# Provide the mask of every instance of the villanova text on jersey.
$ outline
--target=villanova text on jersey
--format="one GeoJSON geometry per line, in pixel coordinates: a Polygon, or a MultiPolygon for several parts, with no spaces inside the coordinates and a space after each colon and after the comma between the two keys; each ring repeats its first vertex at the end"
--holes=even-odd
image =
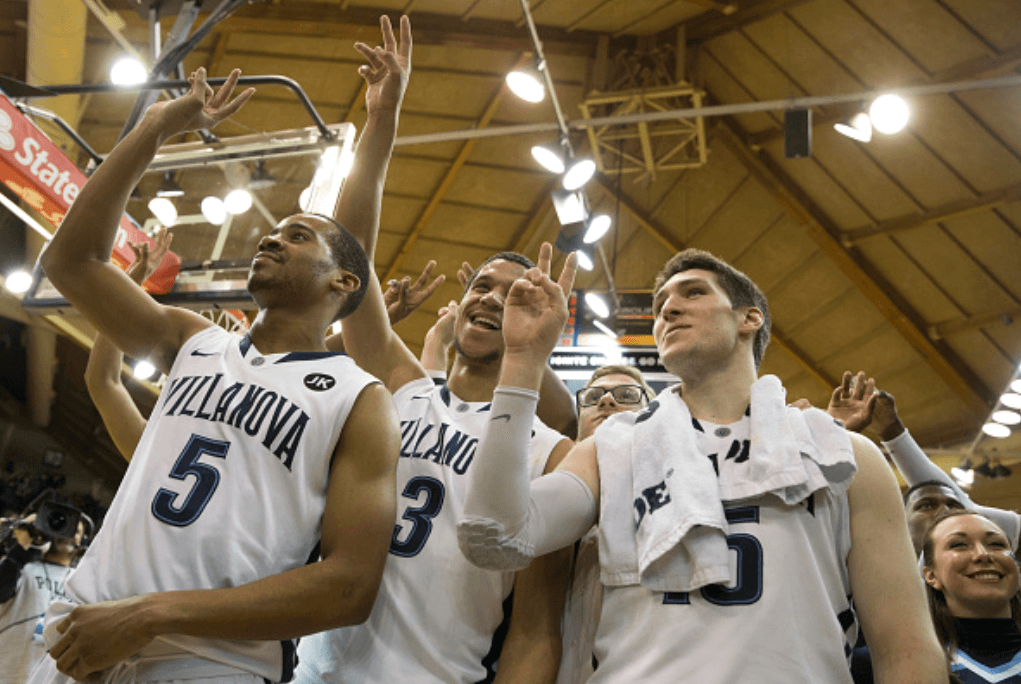
{"type": "Polygon", "coordinates": [[[172,381],[163,403],[163,417],[185,416],[228,424],[254,437],[262,433],[261,442],[289,471],[310,417],[292,401],[274,391],[255,384],[232,382],[222,374],[183,376],[172,381]]]}
{"type": "Polygon", "coordinates": [[[479,439],[457,429],[444,422],[434,425],[427,422],[423,426],[423,420],[419,418],[415,420],[401,421],[402,443],[400,453],[400,457],[427,459],[437,464],[450,467],[457,475],[464,475],[474,458],[479,439]]]}

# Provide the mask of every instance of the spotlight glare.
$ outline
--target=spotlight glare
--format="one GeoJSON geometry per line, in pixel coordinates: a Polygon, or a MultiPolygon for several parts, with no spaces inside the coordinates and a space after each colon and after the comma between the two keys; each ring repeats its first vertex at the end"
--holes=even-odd
{"type": "Polygon", "coordinates": [[[577,263],[580,268],[587,271],[593,270],[594,264],[590,256],[585,252],[581,250],[576,251],[577,257],[577,263]]]}
{"type": "Polygon", "coordinates": [[[598,214],[590,219],[586,232],[583,239],[583,243],[591,244],[597,241],[601,238],[609,231],[611,224],[611,218],[606,214],[598,214]]]}
{"type": "Polygon", "coordinates": [[[32,275],[25,270],[19,269],[12,272],[6,277],[5,284],[6,289],[12,293],[17,294],[21,294],[27,292],[32,283],[32,275]]]}
{"type": "Polygon", "coordinates": [[[596,169],[596,163],[591,159],[583,158],[574,161],[563,176],[562,184],[565,189],[571,191],[577,190],[583,186],[594,176],[596,169]]]}
{"type": "Polygon", "coordinates": [[[563,173],[565,169],[564,161],[561,155],[552,150],[548,147],[541,145],[536,145],[531,148],[531,154],[535,160],[544,168],[552,173],[559,174],[563,173]]]}
{"type": "Polygon", "coordinates": [[[541,102],[545,96],[545,88],[541,81],[537,72],[533,69],[519,69],[508,74],[506,78],[506,82],[510,90],[516,95],[527,102],[534,103],[541,102]]]}
{"type": "Polygon", "coordinates": [[[907,103],[899,96],[889,94],[878,97],[872,104],[869,111],[870,119],[875,129],[885,134],[892,134],[901,131],[907,124],[910,113],[907,103]]]}
{"type": "Polygon", "coordinates": [[[1006,425],[1016,425],[1021,424],[1021,414],[1013,411],[1007,411],[1001,410],[993,413],[991,417],[993,421],[1006,425]]]}
{"type": "Polygon", "coordinates": [[[155,367],[149,362],[145,360],[141,360],[134,366],[133,373],[134,377],[138,379],[144,380],[148,379],[154,375],[156,371],[155,367]]]}
{"type": "Polygon", "coordinates": [[[586,305],[594,314],[600,318],[606,318],[610,313],[609,308],[605,300],[600,296],[593,292],[587,292],[584,297],[586,305]]]}
{"type": "Polygon", "coordinates": [[[114,62],[109,72],[110,80],[113,84],[124,86],[137,85],[145,82],[148,77],[147,69],[140,61],[132,57],[122,57],[114,62]]]}
{"type": "Polygon", "coordinates": [[[250,209],[253,201],[251,193],[247,190],[243,189],[235,189],[228,194],[224,200],[224,208],[230,213],[236,215],[244,213],[250,209]]]}
{"type": "Polygon", "coordinates": [[[1013,381],[1010,386],[1012,391],[1017,393],[1021,393],[1021,379],[1013,381]]]}
{"type": "Polygon", "coordinates": [[[206,220],[213,225],[221,225],[227,220],[227,212],[222,200],[214,196],[208,196],[201,201],[201,212],[206,220]]]}
{"type": "Polygon", "coordinates": [[[983,425],[982,430],[987,435],[1000,439],[1008,437],[1011,433],[1010,428],[1005,425],[990,422],[983,425]]]}
{"type": "Polygon", "coordinates": [[[1021,394],[1015,393],[1006,393],[1000,396],[1000,402],[1007,407],[1015,409],[1021,409],[1021,394]]]}
{"type": "Polygon", "coordinates": [[[843,122],[839,122],[834,125],[834,129],[840,133],[855,140],[866,143],[871,141],[872,135],[872,125],[871,120],[866,112],[860,112],[852,116],[850,120],[843,122]]]}
{"type": "Polygon", "coordinates": [[[606,335],[615,341],[616,341],[618,337],[617,333],[608,326],[599,320],[593,320],[594,326],[606,335]]]}
{"type": "Polygon", "coordinates": [[[176,222],[178,217],[178,213],[173,203],[165,197],[155,197],[148,202],[148,207],[157,220],[165,227],[172,227],[176,222]]]}
{"type": "Polygon", "coordinates": [[[302,211],[308,211],[310,205],[312,190],[311,186],[304,188],[300,194],[299,199],[299,206],[302,211]]]}

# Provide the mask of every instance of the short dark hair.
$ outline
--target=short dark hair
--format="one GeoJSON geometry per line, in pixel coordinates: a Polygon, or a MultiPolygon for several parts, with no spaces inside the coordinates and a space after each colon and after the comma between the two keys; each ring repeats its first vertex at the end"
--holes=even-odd
{"type": "Polygon", "coordinates": [[[912,485],[903,493],[903,503],[906,505],[911,494],[921,488],[929,486],[936,486],[944,488],[950,491],[957,498],[956,493],[951,485],[945,482],[933,479],[929,479],[912,485]]]}
{"type": "Polygon", "coordinates": [[[771,318],[766,297],[754,282],[745,274],[708,252],[697,249],[686,249],[671,258],[657,275],[654,282],[653,294],[654,298],[667,281],[678,273],[695,269],[704,270],[715,274],[718,283],[731,301],[733,309],[744,307],[754,307],[760,310],[763,316],[763,324],[757,332],[753,344],[753,353],[756,370],[760,365],[770,340],[771,318]]]}
{"type": "Polygon", "coordinates": [[[647,400],[650,401],[657,395],[649,385],[638,368],[626,365],[609,364],[600,367],[595,370],[585,385],[586,388],[590,386],[598,379],[605,376],[615,374],[625,375],[634,379],[637,384],[643,388],[647,395],[647,400]]]}
{"type": "Polygon", "coordinates": [[[527,256],[516,252],[508,251],[504,251],[491,256],[481,263],[473,272],[466,284],[462,296],[468,292],[472,284],[484,267],[490,263],[497,260],[504,260],[513,262],[524,266],[526,270],[535,267],[535,263],[530,260],[527,256]]]}
{"type": "Polygon", "coordinates": [[[325,234],[325,240],[330,249],[336,266],[350,272],[359,278],[360,283],[357,290],[347,295],[343,305],[339,310],[334,320],[342,319],[354,312],[363,300],[370,280],[370,266],[367,254],[361,244],[338,222],[332,218],[321,214],[310,214],[331,223],[337,229],[325,234]]]}

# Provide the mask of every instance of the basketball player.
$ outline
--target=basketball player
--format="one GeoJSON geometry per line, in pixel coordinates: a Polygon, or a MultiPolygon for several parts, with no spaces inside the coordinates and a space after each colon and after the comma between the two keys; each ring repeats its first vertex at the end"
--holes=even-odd
{"type": "Polygon", "coordinates": [[[747,277],[708,254],[689,249],[670,259],[654,286],[654,335],[663,364],[683,381],[683,395],[666,389],[641,414],[620,413],[572,450],[557,471],[529,484],[522,444],[528,433],[538,380],[534,362],[549,353],[567,317],[566,298],[571,278],[550,281],[548,252],[510,291],[503,319],[505,353],[488,432],[478,451],[459,535],[465,555],[485,567],[517,568],[533,556],[572,542],[598,520],[604,597],[595,648],[598,666],[590,682],[673,682],[680,676],[705,684],[728,683],[851,682],[846,656],[853,638],[852,594],[882,682],[947,682],[946,664],[926,618],[922,587],[903,523],[896,483],[875,446],[846,432],[821,411],[787,411],[780,381],[769,376],[755,380],[768,337],[769,317],[766,299],[747,277]],[[795,436],[790,424],[812,430],[795,436]]]}
{"type": "MultiPolygon", "coordinates": [[[[445,386],[439,387],[389,326],[378,283],[372,274],[363,306],[344,323],[342,333],[347,352],[366,370],[382,380],[394,394],[402,436],[397,482],[398,510],[390,544],[390,556],[376,603],[366,624],[301,639],[297,683],[469,684],[489,680],[497,650],[495,640],[513,583],[513,618],[499,662],[498,681],[553,682],[559,652],[551,635],[559,633],[562,599],[550,599],[546,592],[554,576],[563,581],[563,569],[542,560],[514,579],[513,573],[481,570],[466,562],[457,548],[455,525],[462,508],[467,477],[474,465],[476,447],[490,416],[489,404],[497,378],[504,342],[501,334],[502,304],[512,283],[528,269],[531,263],[519,254],[498,254],[479,268],[461,300],[455,331],[457,355],[445,386]]],[[[358,47],[371,66],[362,72],[368,84],[366,103],[368,118],[358,150],[364,174],[346,182],[337,216],[363,244],[371,259],[376,245],[379,213],[353,220],[350,199],[381,195],[411,55],[411,32],[406,18],[402,18],[400,46],[384,19],[382,48],[358,47]]],[[[536,420],[527,447],[530,474],[538,476],[565,453],[572,443],[536,420]]]]}
{"type": "Polygon", "coordinates": [[[209,683],[287,681],[291,676],[295,636],[365,620],[372,606],[382,573],[395,510],[393,473],[400,439],[390,397],[383,387],[344,356],[326,351],[323,341],[327,325],[356,308],[368,282],[365,252],[330,218],[304,214],[287,217],[261,241],[249,274],[249,289],[260,308],[248,336],[234,337],[195,313],[159,305],[107,260],[129,195],[162,143],[182,131],[212,127],[236,111],[252,94],[251,89],[230,101],[238,70],[215,95],[199,68],[185,97],[151,106],[138,126],[114,148],[84,187],[40,260],[53,285],[104,335],[133,358],[148,358],[169,377],[98,536],[66,584],[69,600],[49,607],[44,634],[52,657],[34,671],[32,683],[126,677],[137,682],[182,679],[209,683]],[[304,564],[318,542],[322,562],[304,564]]]}

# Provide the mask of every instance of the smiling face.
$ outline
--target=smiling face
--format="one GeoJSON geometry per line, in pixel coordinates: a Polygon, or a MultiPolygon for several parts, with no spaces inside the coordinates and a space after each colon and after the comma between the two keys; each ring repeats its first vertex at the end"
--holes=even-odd
{"type": "Polygon", "coordinates": [[[461,300],[455,325],[454,347],[459,356],[469,361],[480,363],[493,363],[500,361],[504,349],[502,328],[504,304],[509,291],[515,280],[523,276],[526,271],[525,265],[497,258],[481,268],[461,300]]]}
{"type": "Polygon", "coordinates": [[[951,510],[963,510],[964,506],[957,498],[953,491],[946,485],[932,484],[919,487],[910,493],[905,503],[905,512],[912,541],[916,553],[921,554],[925,534],[936,518],[951,510]]]}
{"type": "Polygon", "coordinates": [[[939,522],[930,532],[932,548],[931,563],[924,568],[925,581],[935,590],[941,592],[952,615],[964,618],[978,618],[1011,617],[1010,600],[1017,594],[1019,587],[1019,570],[1006,537],[999,527],[981,515],[966,514],[952,516],[939,522]]]}
{"type": "Polygon", "coordinates": [[[743,336],[751,355],[751,341],[758,326],[746,319],[746,312],[758,312],[751,308],[733,309],[730,299],[718,283],[713,273],[698,268],[675,273],[667,280],[656,294],[653,303],[654,320],[653,333],[662,362],[673,373],[684,379],[686,369],[698,366],[715,365],[726,361],[735,353],[743,336]]]}
{"type": "MultiPolygon", "coordinates": [[[[620,404],[614,398],[610,391],[604,393],[594,405],[579,407],[578,430],[578,440],[584,439],[592,435],[598,426],[610,416],[614,414],[626,411],[639,411],[648,404],[649,398],[643,391],[641,403],[635,404],[620,404]]],[[[609,390],[621,386],[639,386],[635,379],[625,374],[614,373],[599,377],[588,384],[586,388],[599,387],[609,390]]]]}

